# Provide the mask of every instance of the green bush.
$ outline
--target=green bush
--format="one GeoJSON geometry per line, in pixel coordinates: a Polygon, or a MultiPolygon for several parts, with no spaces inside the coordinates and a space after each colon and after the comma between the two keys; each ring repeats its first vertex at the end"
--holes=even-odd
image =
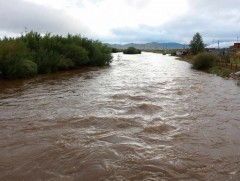
{"type": "Polygon", "coordinates": [[[211,68],[209,72],[217,75],[223,77],[229,77],[231,73],[231,71],[227,68],[215,66],[211,68]]]}
{"type": "Polygon", "coordinates": [[[59,70],[64,70],[77,67],[76,68],[84,66],[102,66],[111,64],[112,58],[111,53],[112,49],[98,41],[94,41],[80,36],[80,35],[69,35],[65,37],[57,35],[52,35],[49,33],[43,36],[36,32],[31,31],[25,35],[15,38],[8,38],[0,39],[0,71],[5,78],[21,78],[35,75],[37,69],[37,73],[42,74],[55,72],[59,70]],[[26,72],[24,73],[23,69],[26,69],[26,72]],[[25,60],[32,60],[30,62],[25,60]]]}
{"type": "Polygon", "coordinates": [[[116,53],[121,52],[120,50],[116,48],[112,48],[112,53],[116,53]]]}
{"type": "Polygon", "coordinates": [[[66,58],[70,59],[76,66],[86,65],[87,64],[89,60],[88,55],[88,53],[85,48],[78,46],[74,44],[67,46],[66,51],[66,58]]]}
{"type": "Polygon", "coordinates": [[[65,58],[61,58],[59,62],[58,67],[60,70],[67,70],[74,67],[75,66],[74,62],[70,59],[65,58]]]}
{"type": "Polygon", "coordinates": [[[23,42],[19,41],[15,41],[5,39],[4,41],[0,42],[0,70],[5,78],[7,74],[7,71],[8,67],[16,62],[21,61],[19,60],[28,58],[27,48],[23,42]]]}
{"type": "Polygon", "coordinates": [[[52,73],[58,71],[58,65],[61,57],[59,53],[52,51],[48,51],[47,49],[39,48],[41,49],[36,52],[35,51],[34,57],[34,61],[38,66],[38,72],[39,74],[43,74],[52,73]]]}
{"type": "Polygon", "coordinates": [[[112,57],[111,52],[112,52],[111,48],[107,47],[107,46],[100,43],[101,42],[96,41],[93,47],[90,49],[89,56],[90,61],[89,61],[88,65],[93,66],[102,66],[109,65],[112,61],[112,57]]]}
{"type": "Polygon", "coordinates": [[[133,47],[130,47],[123,51],[124,54],[141,54],[141,50],[139,50],[133,47]]]}
{"type": "Polygon", "coordinates": [[[21,60],[19,61],[13,62],[13,63],[8,65],[6,68],[6,77],[10,79],[24,78],[29,77],[35,76],[37,73],[37,64],[30,60],[21,60]]]}
{"type": "Polygon", "coordinates": [[[193,66],[191,66],[195,69],[202,70],[206,70],[214,66],[214,65],[216,61],[217,57],[211,53],[201,53],[197,55],[193,60],[193,66]]]}

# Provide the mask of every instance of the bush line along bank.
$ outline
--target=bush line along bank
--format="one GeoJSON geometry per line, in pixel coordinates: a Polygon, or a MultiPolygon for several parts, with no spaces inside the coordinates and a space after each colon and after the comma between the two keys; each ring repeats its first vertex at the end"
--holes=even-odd
{"type": "Polygon", "coordinates": [[[15,38],[5,38],[0,40],[0,71],[4,78],[13,79],[31,77],[37,74],[42,74],[56,72],[60,70],[65,70],[87,66],[103,66],[111,64],[112,58],[111,53],[112,49],[101,43],[102,42],[92,40],[78,35],[70,35],[69,33],[67,37],[56,35],[52,35],[48,33],[43,36],[36,32],[31,31],[25,35],[15,38]]]}
{"type": "Polygon", "coordinates": [[[231,55],[215,55],[207,50],[209,49],[204,50],[204,44],[201,35],[198,33],[196,33],[190,43],[190,50],[191,54],[183,55],[180,60],[184,60],[189,62],[192,63],[192,68],[210,73],[212,73],[222,77],[228,77],[234,75],[235,72],[240,70],[238,65],[239,61],[237,58],[234,62],[229,60],[235,58],[231,55]]]}

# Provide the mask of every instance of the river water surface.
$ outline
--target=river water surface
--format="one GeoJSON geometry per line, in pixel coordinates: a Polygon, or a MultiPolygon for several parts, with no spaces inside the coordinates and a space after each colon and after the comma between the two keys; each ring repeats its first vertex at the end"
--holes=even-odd
{"type": "Polygon", "coordinates": [[[192,70],[187,62],[178,61],[173,57],[150,53],[143,53],[139,55],[124,55],[120,53],[114,55],[114,61],[109,68],[92,68],[43,76],[29,80],[7,81],[0,81],[0,180],[32,180],[93,181],[98,180],[103,181],[164,180],[168,181],[186,180],[193,181],[204,180],[240,180],[240,89],[232,80],[225,80],[216,76],[192,70]]]}

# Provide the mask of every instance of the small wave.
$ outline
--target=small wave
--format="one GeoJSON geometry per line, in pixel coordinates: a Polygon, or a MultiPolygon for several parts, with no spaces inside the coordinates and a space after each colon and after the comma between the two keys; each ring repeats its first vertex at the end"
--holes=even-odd
{"type": "Polygon", "coordinates": [[[138,95],[134,95],[120,94],[116,94],[111,97],[114,99],[120,99],[118,100],[123,99],[127,99],[137,101],[145,100],[147,98],[144,96],[138,95]]]}
{"type": "Polygon", "coordinates": [[[144,131],[150,133],[161,133],[168,132],[172,130],[176,129],[176,127],[166,124],[159,124],[161,125],[149,126],[144,128],[144,131]]]}
{"type": "Polygon", "coordinates": [[[116,94],[111,97],[114,99],[125,99],[129,97],[125,94],[116,94]]]}
{"type": "Polygon", "coordinates": [[[186,133],[177,133],[171,136],[174,140],[182,140],[186,138],[191,137],[186,133]]]}
{"type": "MultiPolygon", "coordinates": [[[[72,128],[84,129],[85,130],[94,128],[94,130],[98,130],[103,129],[103,130],[107,129],[111,130],[115,129],[119,129],[125,128],[123,129],[130,128],[137,128],[141,127],[141,124],[146,121],[143,118],[139,117],[119,116],[113,116],[115,117],[107,116],[88,116],[90,117],[85,117],[70,119],[65,120],[61,122],[61,123],[62,126],[66,126],[72,128]]],[[[58,121],[58,125],[60,122],[61,121],[58,121]]]]}
{"type": "Polygon", "coordinates": [[[127,112],[130,114],[141,112],[144,112],[146,114],[151,114],[155,113],[159,111],[162,111],[163,108],[160,106],[152,104],[147,103],[144,103],[140,104],[136,105],[138,106],[131,107],[129,111],[127,112]]]}

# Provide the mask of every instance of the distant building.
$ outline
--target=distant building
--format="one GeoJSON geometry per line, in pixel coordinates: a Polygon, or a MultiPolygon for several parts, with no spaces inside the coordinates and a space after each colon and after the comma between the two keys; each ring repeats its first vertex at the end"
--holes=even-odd
{"type": "Polygon", "coordinates": [[[206,48],[213,49],[213,48],[217,49],[228,48],[234,44],[236,42],[230,41],[232,42],[222,42],[211,44],[207,46],[206,47],[206,48]]]}
{"type": "Polygon", "coordinates": [[[240,49],[240,43],[234,43],[234,45],[229,48],[233,49],[240,49]]]}
{"type": "Polygon", "coordinates": [[[229,51],[225,49],[209,49],[206,51],[210,52],[215,55],[220,56],[225,55],[229,55],[229,51]]]}

